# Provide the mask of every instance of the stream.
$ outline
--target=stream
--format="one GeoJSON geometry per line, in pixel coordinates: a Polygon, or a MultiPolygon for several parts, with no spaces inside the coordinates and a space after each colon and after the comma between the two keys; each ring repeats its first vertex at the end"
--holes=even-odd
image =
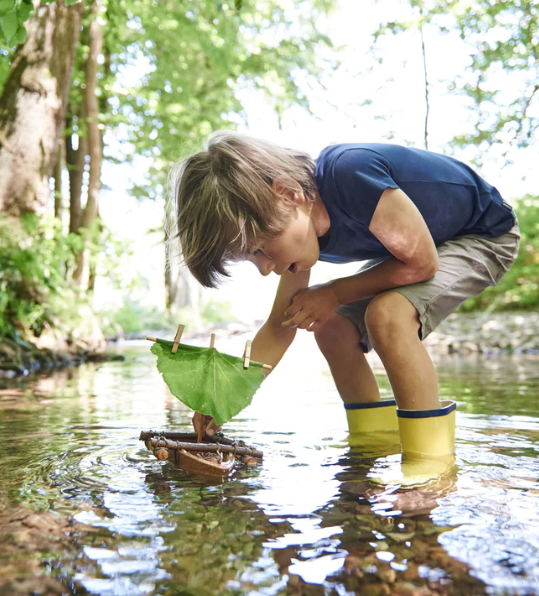
{"type": "MultiPolygon", "coordinates": [[[[445,356],[437,360],[441,398],[457,401],[456,468],[435,485],[409,491],[372,486],[367,478],[374,465],[399,465],[398,437],[383,446],[349,446],[344,410],[325,363],[308,333],[302,335],[273,374],[265,381],[249,407],[223,427],[226,435],[264,450],[264,460],[256,467],[243,467],[223,482],[192,476],[156,459],[139,439],[141,429],[191,431],[191,412],[167,391],[147,342],[132,342],[112,349],[126,356],[126,361],[84,365],[45,376],[0,381],[0,595],[94,594],[103,596],[176,595],[324,595],[409,596],[539,594],[539,355],[445,356]]],[[[231,354],[242,354],[245,336],[219,337],[215,347],[231,354]]],[[[390,396],[388,380],[375,362],[383,395],[390,396]]]]}

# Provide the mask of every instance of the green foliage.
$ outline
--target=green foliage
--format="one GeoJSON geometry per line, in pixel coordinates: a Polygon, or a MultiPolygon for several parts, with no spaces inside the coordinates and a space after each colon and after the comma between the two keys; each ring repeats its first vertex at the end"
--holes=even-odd
{"type": "Polygon", "coordinates": [[[502,279],[498,286],[490,287],[475,299],[466,301],[459,311],[464,312],[487,309],[495,311],[514,310],[537,310],[539,306],[539,197],[524,197],[518,201],[515,210],[517,214],[522,235],[519,254],[512,268],[502,279]]]}
{"type": "Polygon", "coordinates": [[[74,265],[74,251],[80,247],[81,238],[74,235],[63,236],[59,220],[50,218],[40,218],[33,214],[28,214],[17,221],[0,216],[0,335],[16,336],[20,333],[24,336],[31,332],[38,336],[47,322],[53,324],[68,311],[74,310],[68,307],[76,299],[64,280],[64,272],[74,265]]]}
{"type": "Polygon", "coordinates": [[[216,323],[226,323],[236,320],[231,311],[230,302],[213,300],[206,302],[202,307],[198,317],[189,307],[176,310],[172,313],[155,307],[144,305],[132,300],[127,300],[120,308],[104,310],[100,315],[105,336],[111,338],[117,337],[120,331],[128,337],[142,337],[144,333],[160,330],[169,330],[171,335],[174,335],[179,320],[184,321],[190,321],[190,328],[196,327],[195,321],[199,320],[203,326],[210,326],[216,323]]]}
{"type": "Polygon", "coordinates": [[[35,214],[28,214],[17,220],[0,215],[0,336],[39,336],[46,325],[64,329],[67,333],[79,323],[79,308],[88,302],[78,289],[69,281],[75,265],[75,255],[84,245],[86,240],[92,258],[99,259],[99,266],[103,275],[114,278],[115,273],[119,268],[119,256],[124,247],[112,238],[107,230],[98,230],[99,222],[83,236],[76,234],[64,234],[60,220],[50,217],[40,217],[35,214]]]}
{"type": "Polygon", "coordinates": [[[203,321],[210,324],[213,323],[226,323],[235,320],[236,317],[232,314],[232,305],[227,301],[222,301],[210,300],[203,305],[200,315],[203,321]]]}
{"type": "Polygon", "coordinates": [[[0,91],[3,86],[8,74],[12,56],[14,50],[18,44],[22,44],[26,39],[27,33],[24,24],[30,16],[33,10],[33,4],[32,0],[0,0],[0,91]]]}
{"type": "Polygon", "coordinates": [[[293,0],[286,12],[277,0],[262,2],[243,0],[240,9],[232,2],[205,0],[190,4],[173,0],[162,0],[158,3],[145,0],[120,0],[107,6],[106,45],[110,52],[110,71],[116,76],[114,87],[110,86],[108,107],[112,121],[122,122],[123,149],[126,157],[145,156],[149,165],[145,183],[135,188],[136,196],[153,198],[162,195],[169,166],[184,153],[198,148],[202,139],[214,130],[235,127],[242,109],[239,93],[242,89],[260,89],[279,111],[292,104],[308,105],[308,100],[297,82],[299,75],[306,75],[313,86],[324,64],[323,55],[330,42],[318,29],[316,23],[333,3],[328,0],[293,0]],[[140,75],[135,78],[125,75],[136,68],[140,75]]]}
{"type": "MultiPolygon", "coordinates": [[[[19,44],[24,43],[27,33],[24,24],[30,17],[34,10],[33,0],[0,0],[0,25],[4,35],[4,40],[8,47],[12,47],[19,44]]],[[[78,2],[81,0],[65,0],[65,4],[68,6],[78,2]]],[[[41,0],[45,4],[49,4],[56,0],[41,0]]]]}
{"type": "Polygon", "coordinates": [[[167,329],[173,330],[177,325],[178,318],[184,319],[184,316],[174,316],[164,311],[154,307],[145,306],[133,301],[128,300],[118,309],[106,311],[100,314],[103,324],[104,332],[107,337],[116,337],[120,328],[125,335],[132,336],[140,336],[144,332],[167,329]]]}
{"type": "Polygon", "coordinates": [[[26,30],[23,23],[28,20],[34,8],[32,0],[0,0],[0,25],[4,34],[5,42],[9,48],[10,47],[24,42],[26,38],[26,30]]]}
{"type": "Polygon", "coordinates": [[[470,131],[453,139],[452,145],[456,147],[477,147],[474,163],[481,164],[488,149],[497,145],[501,147],[503,156],[508,162],[510,149],[532,146],[538,141],[539,111],[539,4],[534,0],[507,1],[503,0],[405,0],[411,9],[412,19],[400,22],[392,21],[382,24],[375,34],[375,39],[387,33],[401,34],[421,26],[430,26],[440,33],[457,32],[468,49],[469,63],[462,75],[448,84],[448,90],[466,97],[470,111],[470,131]]]}
{"type": "Polygon", "coordinates": [[[157,366],[172,394],[193,410],[212,416],[217,424],[223,424],[250,404],[254,394],[264,379],[261,363],[251,361],[250,366],[245,370],[243,359],[220,353],[214,348],[202,348],[181,344],[176,354],[171,353],[173,342],[159,339],[150,350],[158,357],[157,366]]]}
{"type": "Polygon", "coordinates": [[[539,27],[539,6],[535,0],[520,0],[514,3],[503,0],[477,0],[472,3],[450,2],[460,37],[474,48],[468,70],[471,76],[461,78],[456,85],[456,89],[470,98],[474,121],[473,133],[455,139],[454,144],[461,146],[471,144],[481,145],[483,141],[508,147],[527,147],[536,143],[539,120],[537,116],[539,79],[539,38],[537,34],[539,27]]]}

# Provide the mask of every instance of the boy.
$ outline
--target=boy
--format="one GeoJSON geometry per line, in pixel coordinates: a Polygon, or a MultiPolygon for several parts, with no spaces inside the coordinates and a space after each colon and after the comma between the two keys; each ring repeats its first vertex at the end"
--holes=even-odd
{"type": "MultiPolygon", "coordinates": [[[[212,135],[205,150],[190,156],[177,167],[173,184],[183,258],[193,275],[203,285],[212,288],[220,275],[226,275],[226,262],[250,259],[264,276],[274,271],[281,279],[271,314],[252,342],[252,359],[276,366],[292,342],[298,329],[311,331],[328,362],[338,390],[344,402],[351,432],[397,429],[396,404],[403,454],[436,457],[454,451],[454,402],[439,403],[435,368],[421,341],[467,298],[475,296],[488,286],[497,284],[517,256],[520,235],[515,215],[496,190],[465,165],[444,155],[387,144],[345,144],[326,147],[315,162],[307,154],[234,133],[225,132],[212,135]],[[336,263],[371,260],[370,265],[356,275],[309,287],[309,271],[318,259],[336,263]],[[381,401],[377,383],[364,354],[374,347],[389,376],[396,401],[381,401]]],[[[194,419],[196,425],[208,423],[199,417],[194,419]]],[[[211,420],[208,429],[216,429],[211,420]]]]}

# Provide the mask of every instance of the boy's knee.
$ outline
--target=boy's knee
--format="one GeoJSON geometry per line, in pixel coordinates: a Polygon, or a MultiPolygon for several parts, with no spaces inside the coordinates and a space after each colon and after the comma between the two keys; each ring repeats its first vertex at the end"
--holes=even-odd
{"type": "Polygon", "coordinates": [[[338,314],[336,314],[332,317],[314,333],[316,341],[322,353],[326,354],[333,351],[338,347],[342,346],[343,340],[351,331],[353,327],[352,323],[342,316],[338,314]]]}
{"type": "Polygon", "coordinates": [[[416,333],[419,326],[419,322],[417,310],[405,297],[398,293],[394,292],[387,292],[374,297],[370,302],[365,314],[365,322],[369,335],[373,347],[386,345],[390,345],[409,331],[416,333]]]}

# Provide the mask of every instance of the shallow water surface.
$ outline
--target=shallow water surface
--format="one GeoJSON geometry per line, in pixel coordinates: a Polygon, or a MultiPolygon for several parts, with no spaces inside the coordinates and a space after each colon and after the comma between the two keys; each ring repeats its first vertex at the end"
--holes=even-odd
{"type": "MultiPolygon", "coordinates": [[[[168,393],[146,345],[123,347],[127,361],[85,366],[36,379],[5,383],[0,388],[0,446],[1,498],[0,594],[195,595],[278,594],[346,594],[426,596],[430,594],[539,594],[539,360],[535,357],[446,357],[438,363],[442,397],[457,400],[457,467],[434,486],[410,491],[377,488],[367,481],[372,468],[399,465],[397,437],[382,445],[349,447],[344,411],[324,363],[308,337],[301,340],[258,392],[251,406],[224,427],[227,435],[263,449],[265,458],[257,468],[243,468],[223,483],[187,475],[156,459],[138,439],[141,429],[190,430],[190,411],[168,393]],[[40,518],[28,518],[16,530],[9,530],[21,505],[39,512],[50,511],[66,522],[55,531],[40,518]]],[[[229,353],[242,354],[242,340],[231,338],[216,346],[229,353]]],[[[379,378],[385,396],[390,394],[384,375],[379,378]]]]}

